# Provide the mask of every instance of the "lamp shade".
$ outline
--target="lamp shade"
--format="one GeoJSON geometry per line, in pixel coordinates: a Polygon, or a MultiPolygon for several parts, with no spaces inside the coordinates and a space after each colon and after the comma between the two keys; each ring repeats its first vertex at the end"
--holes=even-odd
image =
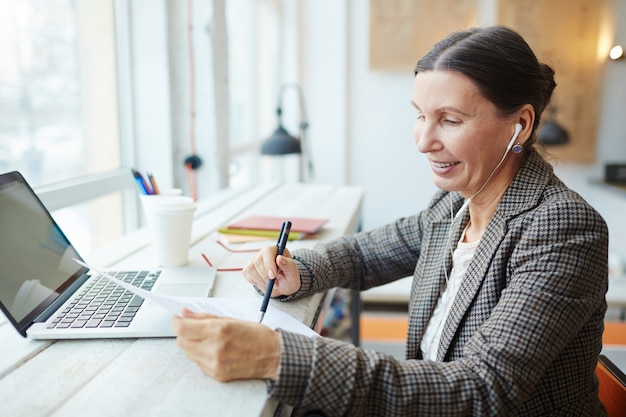
{"type": "Polygon", "coordinates": [[[301,153],[302,151],[300,141],[292,136],[280,125],[279,125],[273,133],[263,144],[261,148],[261,154],[266,155],[281,155],[301,153]]]}

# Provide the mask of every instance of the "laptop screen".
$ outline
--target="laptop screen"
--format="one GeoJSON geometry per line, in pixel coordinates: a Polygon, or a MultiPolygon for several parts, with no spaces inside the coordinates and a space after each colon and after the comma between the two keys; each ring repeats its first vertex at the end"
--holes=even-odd
{"type": "Polygon", "coordinates": [[[0,175],[0,299],[2,310],[21,330],[26,326],[58,297],[61,292],[80,276],[81,268],[72,258],[80,258],[63,233],[22,176],[16,172],[0,175]]]}

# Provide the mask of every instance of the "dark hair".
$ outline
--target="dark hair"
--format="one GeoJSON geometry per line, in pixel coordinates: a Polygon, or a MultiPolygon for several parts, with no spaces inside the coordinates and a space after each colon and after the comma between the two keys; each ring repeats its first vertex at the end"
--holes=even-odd
{"type": "Polygon", "coordinates": [[[480,28],[473,28],[465,31],[455,32],[436,44],[433,49],[418,61],[414,71],[416,76],[419,72],[433,70],[449,70],[461,73],[473,80],[484,97],[491,101],[504,115],[512,114],[526,104],[532,105],[535,111],[535,118],[532,135],[526,144],[530,145],[536,141],[536,130],[543,112],[550,100],[553,91],[556,86],[553,69],[544,63],[540,63],[529,45],[517,32],[502,26],[491,26],[480,28]]]}

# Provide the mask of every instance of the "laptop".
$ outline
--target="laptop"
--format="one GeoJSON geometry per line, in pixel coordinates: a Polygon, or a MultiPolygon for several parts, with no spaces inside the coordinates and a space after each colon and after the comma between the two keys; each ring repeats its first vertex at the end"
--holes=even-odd
{"type": "MultiPolygon", "coordinates": [[[[83,260],[22,175],[16,171],[0,174],[0,307],[10,322],[22,336],[34,339],[66,339],[172,337],[174,333],[171,327],[172,313],[159,306],[131,293],[90,269],[77,263],[74,259],[83,260]]],[[[173,267],[106,272],[131,284],[158,294],[177,296],[205,297],[210,295],[215,278],[215,268],[200,266],[173,267]]]]}

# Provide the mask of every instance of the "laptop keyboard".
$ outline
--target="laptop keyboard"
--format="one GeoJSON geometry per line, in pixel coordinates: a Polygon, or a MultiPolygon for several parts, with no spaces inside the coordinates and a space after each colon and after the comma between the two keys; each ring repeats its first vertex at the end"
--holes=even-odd
{"type": "MultiPolygon", "coordinates": [[[[128,327],[132,321],[144,300],[112,282],[104,276],[94,276],[81,290],[78,296],[68,305],[49,323],[48,328],[67,328],[128,327]]],[[[150,291],[159,276],[160,271],[153,272],[149,271],[126,271],[113,273],[115,277],[140,288],[150,291]]]]}

